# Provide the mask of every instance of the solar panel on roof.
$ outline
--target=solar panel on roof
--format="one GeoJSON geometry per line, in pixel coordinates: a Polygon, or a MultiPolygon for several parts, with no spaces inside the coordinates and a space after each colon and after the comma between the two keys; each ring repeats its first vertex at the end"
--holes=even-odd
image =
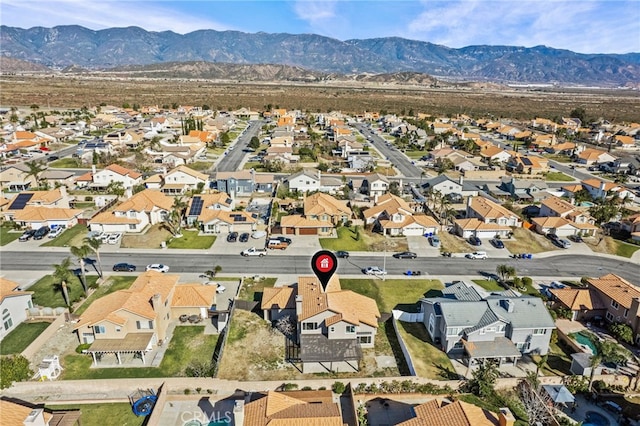
{"type": "Polygon", "coordinates": [[[191,216],[196,216],[200,214],[202,210],[203,206],[203,200],[198,196],[194,196],[192,202],[191,207],[188,215],[191,216]]]}
{"type": "Polygon", "coordinates": [[[527,165],[528,166],[532,165],[532,163],[530,159],[526,157],[522,157],[522,160],[523,164],[527,165]]]}
{"type": "Polygon", "coordinates": [[[19,194],[13,201],[9,207],[9,210],[22,210],[33,196],[35,194],[31,193],[26,193],[24,194],[19,194]]]}

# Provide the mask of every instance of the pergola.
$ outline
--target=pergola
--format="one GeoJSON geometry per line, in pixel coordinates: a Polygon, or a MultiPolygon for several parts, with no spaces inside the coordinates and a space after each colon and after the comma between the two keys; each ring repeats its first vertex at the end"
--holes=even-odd
{"type": "Polygon", "coordinates": [[[347,363],[354,371],[359,371],[358,362],[362,357],[362,349],[355,339],[329,339],[323,335],[306,335],[304,334],[300,336],[300,360],[304,363],[319,363],[325,365],[328,370],[333,370],[333,362],[347,363]]]}
{"type": "Polygon", "coordinates": [[[503,337],[498,337],[491,341],[477,341],[471,342],[463,340],[465,354],[469,368],[473,365],[475,361],[482,360],[497,360],[500,367],[505,362],[512,362],[515,367],[518,359],[522,357],[521,353],[513,342],[507,338],[503,337]]]}
{"type": "Polygon", "coordinates": [[[122,339],[96,339],[86,351],[92,355],[94,365],[98,365],[96,354],[113,353],[115,354],[119,365],[122,364],[120,355],[123,353],[139,353],[141,357],[143,364],[146,364],[144,354],[152,345],[152,340],[155,334],[153,333],[129,333],[122,339]]]}

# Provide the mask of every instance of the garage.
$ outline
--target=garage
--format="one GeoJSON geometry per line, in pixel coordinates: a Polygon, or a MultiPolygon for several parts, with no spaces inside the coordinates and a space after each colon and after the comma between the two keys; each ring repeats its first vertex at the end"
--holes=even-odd
{"type": "Polygon", "coordinates": [[[299,231],[299,235],[317,235],[318,231],[317,233],[318,229],[316,228],[300,228],[299,231]]]}

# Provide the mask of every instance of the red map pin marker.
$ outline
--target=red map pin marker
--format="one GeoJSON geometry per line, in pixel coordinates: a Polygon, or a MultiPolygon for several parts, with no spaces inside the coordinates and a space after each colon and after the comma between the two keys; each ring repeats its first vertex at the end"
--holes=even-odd
{"type": "Polygon", "coordinates": [[[330,251],[323,250],[315,253],[311,263],[312,269],[322,285],[324,291],[330,279],[335,272],[338,264],[336,256],[330,251]]]}

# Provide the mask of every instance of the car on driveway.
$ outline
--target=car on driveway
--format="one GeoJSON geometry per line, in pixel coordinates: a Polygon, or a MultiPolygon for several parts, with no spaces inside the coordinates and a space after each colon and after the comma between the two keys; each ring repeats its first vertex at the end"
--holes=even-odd
{"type": "Polygon", "coordinates": [[[135,272],[136,270],[136,266],[131,264],[125,263],[118,263],[113,266],[113,271],[122,272],[135,272]]]}
{"type": "Polygon", "coordinates": [[[35,240],[39,240],[45,237],[50,231],[50,227],[45,225],[37,229],[33,236],[34,241],[35,240]]]}
{"type": "Polygon", "coordinates": [[[429,237],[428,242],[429,240],[430,245],[435,248],[439,248],[440,246],[440,241],[439,237],[434,235],[434,236],[429,237]]]}
{"type": "Polygon", "coordinates": [[[547,233],[546,236],[548,239],[554,242],[558,240],[559,237],[556,234],[552,233],[547,233]]]}
{"type": "Polygon", "coordinates": [[[158,272],[165,273],[169,271],[169,266],[162,264],[151,264],[146,266],[146,271],[149,271],[153,270],[158,272]]]}
{"type": "Polygon", "coordinates": [[[238,233],[236,232],[232,232],[228,234],[227,238],[227,242],[236,242],[238,238],[238,233]]]}
{"type": "Polygon", "coordinates": [[[570,247],[571,247],[571,243],[569,240],[565,239],[559,239],[555,241],[558,246],[562,248],[567,249],[570,247]]]}
{"type": "Polygon", "coordinates": [[[406,251],[404,252],[394,253],[393,256],[394,258],[401,259],[415,259],[417,256],[417,254],[413,252],[406,251]]]}
{"type": "Polygon", "coordinates": [[[51,230],[52,231],[48,234],[48,238],[52,238],[51,239],[58,237],[64,230],[64,227],[60,226],[59,226],[55,228],[51,230]]]}
{"type": "Polygon", "coordinates": [[[119,243],[122,236],[122,234],[120,233],[114,233],[110,235],[107,240],[107,243],[112,245],[117,244],[119,243]]]}
{"type": "Polygon", "coordinates": [[[490,240],[490,242],[494,247],[498,249],[502,249],[505,247],[503,241],[499,239],[495,238],[494,238],[490,240]]]}
{"type": "Polygon", "coordinates": [[[377,276],[381,275],[385,275],[387,274],[386,270],[381,269],[377,266],[370,266],[365,268],[364,269],[363,267],[362,272],[367,275],[373,275],[377,276]]]}
{"type": "Polygon", "coordinates": [[[241,233],[239,237],[239,242],[247,242],[249,240],[250,234],[248,233],[241,233]]]}
{"type": "Polygon", "coordinates": [[[477,252],[469,253],[465,256],[465,257],[469,259],[483,259],[481,260],[487,259],[487,253],[483,251],[475,251],[477,252]]]}
{"type": "Polygon", "coordinates": [[[341,258],[349,258],[349,252],[345,251],[338,251],[335,253],[336,257],[341,258]]]}
{"type": "Polygon", "coordinates": [[[219,294],[224,292],[225,290],[226,292],[226,287],[220,284],[217,284],[216,293],[218,293],[219,294]]]}
{"type": "Polygon", "coordinates": [[[584,242],[583,238],[579,235],[570,235],[569,237],[568,235],[568,239],[574,242],[581,243],[579,242],[584,242]]]}
{"type": "Polygon", "coordinates": [[[292,240],[291,239],[286,237],[279,236],[275,238],[279,240],[281,240],[280,241],[290,245],[292,242],[292,240]]]}
{"type": "Polygon", "coordinates": [[[481,240],[478,237],[474,236],[470,236],[468,240],[469,243],[474,246],[481,246],[482,244],[481,240]]]}
{"type": "Polygon", "coordinates": [[[32,229],[28,229],[19,237],[19,241],[23,242],[26,241],[30,240],[34,235],[36,232],[36,230],[32,229]]]}

